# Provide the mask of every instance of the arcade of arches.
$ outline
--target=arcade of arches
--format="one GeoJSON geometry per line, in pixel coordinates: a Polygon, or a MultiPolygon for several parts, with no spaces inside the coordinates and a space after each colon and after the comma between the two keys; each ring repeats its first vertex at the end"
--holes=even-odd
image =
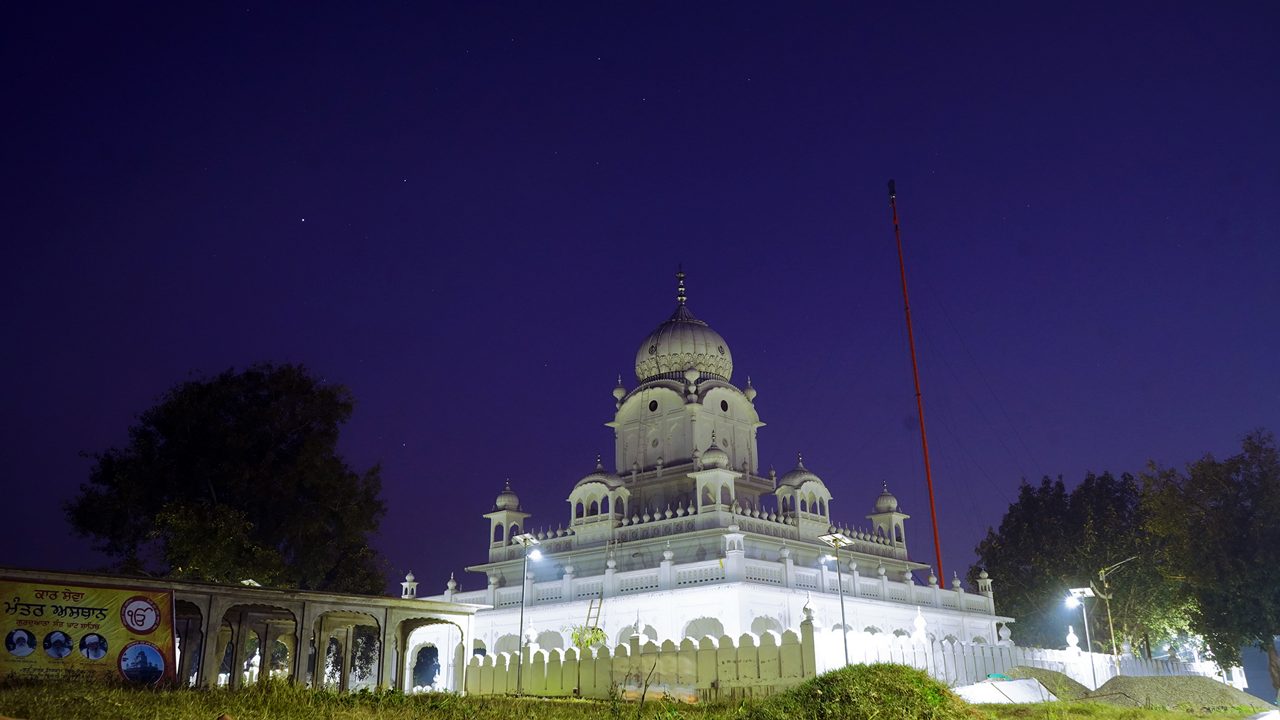
{"type": "MultiPolygon", "coordinates": [[[[96,574],[3,570],[11,578],[80,584],[93,583],[156,590],[170,590],[174,592],[179,682],[202,687],[228,685],[234,688],[272,677],[286,679],[305,686],[349,690],[368,688],[407,690],[423,683],[415,682],[424,636],[450,648],[471,646],[473,618],[478,606],[440,601],[345,594],[133,578],[96,574]]],[[[461,689],[466,665],[451,658],[431,658],[437,664],[447,661],[449,689],[461,689]]]]}

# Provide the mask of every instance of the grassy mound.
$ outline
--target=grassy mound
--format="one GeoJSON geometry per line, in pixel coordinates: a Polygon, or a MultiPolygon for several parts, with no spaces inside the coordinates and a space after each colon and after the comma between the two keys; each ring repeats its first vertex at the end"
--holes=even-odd
{"type": "Polygon", "coordinates": [[[1009,669],[1006,674],[1015,679],[1036,679],[1060,700],[1076,700],[1084,698],[1089,692],[1088,688],[1063,673],[1046,669],[1023,666],[1019,666],[1009,669]]]}
{"type": "Polygon", "coordinates": [[[838,720],[842,719],[909,720],[978,720],[982,715],[958,698],[945,686],[921,671],[901,665],[876,664],[849,666],[821,675],[751,707],[746,714],[749,720],[838,720]]]}
{"type": "Polygon", "coordinates": [[[1222,710],[1246,707],[1271,710],[1274,706],[1235,688],[1207,677],[1199,676],[1183,676],[1139,677],[1119,676],[1111,679],[1096,691],[1089,693],[1088,700],[1129,707],[1157,707],[1193,710],[1222,710]]]}

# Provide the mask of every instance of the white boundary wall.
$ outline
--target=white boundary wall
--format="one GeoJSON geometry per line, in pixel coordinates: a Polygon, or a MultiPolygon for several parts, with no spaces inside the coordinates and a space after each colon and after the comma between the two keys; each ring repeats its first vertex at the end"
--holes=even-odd
{"type": "MultiPolygon", "coordinates": [[[[744,634],[735,640],[728,636],[654,644],[634,635],[627,644],[587,652],[580,661],[576,648],[543,650],[532,644],[525,647],[521,682],[524,694],[551,697],[573,695],[581,671],[581,695],[594,698],[606,698],[612,688],[626,699],[637,699],[648,681],[648,698],[670,697],[685,701],[706,701],[768,696],[843,664],[843,647],[839,631],[814,634],[812,619],[801,622],[801,632],[744,634]]],[[[851,664],[894,663],[916,667],[951,686],[976,683],[1020,665],[1059,671],[1092,689],[1118,674],[1133,676],[1162,675],[1208,675],[1242,688],[1243,674],[1232,670],[1225,679],[1211,663],[1192,663],[1124,657],[1119,663],[1110,655],[1072,650],[1050,650],[999,644],[974,644],[943,642],[913,642],[910,638],[850,632],[848,638],[851,664]]],[[[512,652],[471,658],[466,667],[466,692],[479,695],[517,693],[516,657],[512,652]]]]}
{"type": "MultiPolygon", "coordinates": [[[[644,691],[653,699],[665,696],[688,702],[745,697],[761,697],[781,691],[817,674],[811,622],[805,622],[799,635],[791,630],[778,635],[768,631],[758,639],[753,634],[744,634],[735,642],[731,637],[692,639],[686,638],[678,645],[669,640],[659,645],[633,636],[627,644],[590,651],[579,661],[577,648],[545,651],[526,645],[521,681],[524,694],[549,697],[573,695],[580,676],[582,697],[606,698],[612,689],[626,699],[638,699],[644,691]]],[[[509,694],[517,692],[516,656],[502,652],[495,656],[473,657],[467,667],[466,690],[470,695],[509,694]]]]}
{"type": "MultiPolygon", "coordinates": [[[[903,664],[927,671],[933,677],[951,686],[964,685],[980,682],[995,673],[1007,674],[1011,668],[1021,666],[1048,669],[1063,673],[1092,690],[1118,675],[1140,676],[1206,675],[1243,689],[1243,674],[1232,670],[1224,677],[1214,663],[1192,663],[1164,660],[1149,660],[1128,656],[1121,657],[1117,666],[1116,658],[1110,655],[1072,650],[1056,650],[1015,646],[1010,644],[978,644],[943,642],[917,642],[910,638],[850,632],[848,636],[850,664],[889,663],[903,664]]],[[[820,673],[840,667],[844,661],[840,632],[819,633],[816,639],[816,662],[820,673]]]]}

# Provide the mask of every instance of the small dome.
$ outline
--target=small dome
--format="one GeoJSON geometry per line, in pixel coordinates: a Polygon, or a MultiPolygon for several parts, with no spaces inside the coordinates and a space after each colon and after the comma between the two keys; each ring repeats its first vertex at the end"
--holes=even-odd
{"type": "Polygon", "coordinates": [[[497,497],[495,501],[495,508],[501,510],[518,510],[520,505],[518,496],[511,489],[509,479],[505,484],[504,489],[497,497]]]}
{"type": "Polygon", "coordinates": [[[796,467],[782,476],[778,481],[779,486],[785,485],[798,488],[806,482],[811,481],[816,481],[821,484],[822,482],[819,477],[804,466],[802,455],[798,453],[797,458],[798,463],[796,467]]]}
{"type": "Polygon", "coordinates": [[[601,456],[597,455],[596,460],[596,465],[594,471],[584,477],[575,485],[575,489],[585,484],[596,482],[602,483],[611,489],[619,488],[623,485],[622,479],[617,475],[606,471],[602,463],[601,456]]]}
{"type": "Polygon", "coordinates": [[[897,512],[899,507],[897,498],[889,492],[886,484],[875,502],[875,512],[880,513],[897,512]]]}
{"type": "Polygon", "coordinates": [[[670,318],[649,334],[637,351],[635,368],[637,379],[642,383],[661,378],[682,379],[686,370],[697,370],[701,376],[710,377],[728,382],[731,378],[733,367],[732,356],[722,336],[692,314],[686,304],[683,282],[684,273],[676,273],[679,280],[677,308],[670,318]]]}
{"type": "Polygon", "coordinates": [[[704,467],[711,468],[724,468],[728,466],[730,462],[730,458],[726,452],[716,444],[715,435],[713,430],[710,445],[701,455],[701,460],[704,467]]]}

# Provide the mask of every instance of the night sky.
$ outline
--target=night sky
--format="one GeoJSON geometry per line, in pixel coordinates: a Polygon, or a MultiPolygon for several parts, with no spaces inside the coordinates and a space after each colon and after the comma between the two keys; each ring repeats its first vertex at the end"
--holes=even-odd
{"type": "Polygon", "coordinates": [[[133,420],[175,382],[261,361],[297,362],[352,390],[358,403],[341,448],[358,469],[381,462],[388,512],[377,540],[394,580],[411,568],[430,595],[455,571],[468,590],[484,581],[461,570],[486,558],[487,512],[507,477],[538,526],[568,523],[567,492],[612,445],[613,384],[635,387],[634,355],[643,338],[674,309],[676,265],[687,270],[690,308],[729,341],[739,386],[749,374],[759,393],[761,465],[786,472],[799,451],[833,491],[835,517],[859,526],[884,481],[902,500],[913,558],[931,563],[933,554],[886,180],[897,180],[947,573],[968,570],[975,546],[1028,478],[1142,470],[1149,459],[1177,467],[1207,452],[1229,456],[1252,428],[1280,429],[1280,7],[1277,3],[1154,3],[570,4],[405,3],[327,8],[198,4],[9,6],[3,22],[3,338],[4,412],[0,421],[6,525],[0,565],[82,570],[105,562],[67,528],[60,507],[87,477],[90,452],[124,444],[133,420]]]}

